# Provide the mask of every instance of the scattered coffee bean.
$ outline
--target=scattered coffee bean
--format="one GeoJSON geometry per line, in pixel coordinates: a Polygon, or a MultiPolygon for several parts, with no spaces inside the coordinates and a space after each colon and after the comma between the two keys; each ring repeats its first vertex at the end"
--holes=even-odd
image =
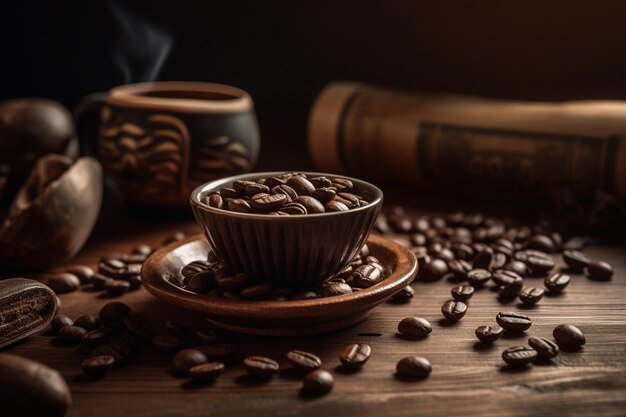
{"type": "Polygon", "coordinates": [[[60,417],[64,415],[72,402],[70,391],[64,379],[59,372],[40,363],[23,357],[3,352],[0,356],[0,393],[2,416],[11,417],[15,416],[60,417]]]}
{"type": "Polygon", "coordinates": [[[109,327],[104,327],[106,328],[101,328],[90,331],[83,335],[82,339],[82,343],[83,343],[89,346],[96,346],[107,342],[114,333],[113,329],[109,327]]]}
{"type": "Polygon", "coordinates": [[[536,360],[538,354],[536,350],[530,347],[522,346],[515,347],[511,347],[502,352],[502,356],[503,360],[509,365],[514,366],[525,366],[531,363],[536,360]]]}
{"type": "Polygon", "coordinates": [[[306,393],[316,395],[322,395],[327,393],[331,391],[333,387],[334,383],[334,378],[330,372],[323,370],[314,370],[307,375],[303,381],[303,391],[306,393]]]}
{"type": "Polygon", "coordinates": [[[447,320],[458,321],[464,317],[467,311],[467,305],[460,301],[450,300],[442,305],[441,309],[442,313],[447,320]]]}
{"type": "Polygon", "coordinates": [[[84,373],[91,375],[103,375],[107,371],[113,368],[115,364],[115,357],[108,355],[101,355],[88,358],[82,361],[81,366],[84,373]]]}
{"type": "Polygon", "coordinates": [[[193,366],[188,370],[188,374],[193,381],[203,383],[210,382],[214,381],[217,377],[223,373],[224,369],[224,364],[220,362],[209,362],[193,366]]]}
{"type": "Polygon", "coordinates": [[[39,280],[40,280],[54,291],[55,293],[60,294],[74,291],[79,288],[81,283],[78,277],[73,274],[66,272],[49,272],[51,273],[46,273],[39,276],[39,280]]]}
{"type": "Polygon", "coordinates": [[[447,263],[440,259],[432,259],[431,261],[426,263],[420,270],[419,276],[420,280],[428,282],[436,281],[444,277],[448,272],[448,268],[447,263]]]}
{"type": "Polygon", "coordinates": [[[558,273],[553,275],[552,275],[544,280],[544,284],[548,291],[552,293],[560,293],[569,285],[570,281],[570,276],[565,274],[558,273]]]}
{"type": "Polygon", "coordinates": [[[78,344],[82,343],[82,338],[87,332],[86,330],[80,327],[72,325],[73,326],[67,326],[60,328],[55,337],[62,342],[74,344],[78,344]]]}
{"type": "Polygon", "coordinates": [[[523,287],[524,281],[519,275],[515,274],[516,276],[511,280],[502,286],[499,292],[499,297],[504,300],[512,299],[518,296],[523,287]]]}
{"type": "Polygon", "coordinates": [[[487,325],[485,326],[481,326],[476,329],[475,332],[476,337],[482,342],[487,343],[492,343],[499,339],[503,333],[503,329],[498,326],[493,326],[487,325]]]}
{"type": "Polygon", "coordinates": [[[503,287],[522,278],[520,275],[513,271],[501,269],[494,271],[491,278],[498,287],[503,287]]]}
{"type": "Polygon", "coordinates": [[[86,314],[80,316],[74,321],[74,325],[78,326],[83,328],[89,332],[97,329],[100,327],[100,323],[98,317],[92,314],[86,314]]]}
{"type": "Polygon", "coordinates": [[[473,295],[475,291],[473,286],[467,285],[461,285],[451,289],[451,294],[454,300],[458,301],[467,302],[473,295]]]}
{"type": "Polygon", "coordinates": [[[526,276],[530,273],[529,269],[525,263],[518,261],[511,261],[503,266],[502,269],[505,270],[513,272],[517,274],[522,277],[526,276]]]}
{"type": "Polygon", "coordinates": [[[578,327],[568,324],[560,324],[554,328],[553,332],[553,336],[556,341],[560,346],[564,346],[570,348],[579,348],[586,343],[586,338],[584,334],[578,327]]]}
{"type": "Polygon", "coordinates": [[[228,343],[214,343],[205,345],[197,346],[194,348],[200,351],[210,359],[219,360],[225,360],[229,358],[234,354],[236,350],[236,346],[232,344],[228,343]]]}
{"type": "Polygon", "coordinates": [[[138,338],[147,341],[151,339],[153,334],[151,327],[147,320],[142,316],[131,312],[124,317],[124,326],[127,330],[138,338]]]}
{"type": "Polygon", "coordinates": [[[124,303],[115,301],[116,302],[110,302],[104,305],[99,312],[99,316],[100,322],[102,326],[109,327],[118,328],[122,326],[124,322],[124,318],[132,311],[130,307],[124,303]]]}
{"type": "Polygon", "coordinates": [[[466,274],[468,282],[472,287],[477,288],[481,288],[491,279],[492,275],[488,270],[484,269],[474,269],[470,271],[466,274]]]}
{"type": "Polygon", "coordinates": [[[396,366],[396,373],[402,377],[414,379],[421,379],[425,378],[429,376],[432,370],[432,366],[428,360],[422,357],[416,356],[410,356],[402,359],[398,362],[396,366]]]}
{"type": "Polygon", "coordinates": [[[418,317],[412,317],[403,318],[398,325],[398,331],[402,334],[406,336],[415,337],[425,337],[429,335],[432,331],[432,327],[430,323],[425,319],[418,317]]]}
{"type": "Polygon", "coordinates": [[[105,282],[105,289],[107,293],[112,296],[118,296],[123,294],[129,291],[130,287],[130,283],[123,280],[113,279],[105,282]]]}
{"type": "Polygon", "coordinates": [[[587,256],[580,252],[575,250],[565,250],[562,255],[565,263],[572,272],[580,272],[592,262],[587,256]]]}
{"type": "Polygon", "coordinates": [[[557,356],[559,352],[559,348],[557,344],[552,341],[545,338],[537,337],[529,337],[528,342],[529,346],[536,350],[539,358],[544,359],[549,359],[553,358],[557,356]]]}
{"type": "Polygon", "coordinates": [[[522,332],[526,330],[531,327],[532,323],[531,319],[529,317],[519,313],[513,312],[499,312],[496,316],[496,320],[499,325],[506,330],[516,332],[522,332]]]}
{"type": "Polygon", "coordinates": [[[317,356],[311,353],[299,350],[293,350],[287,353],[287,359],[291,364],[295,368],[301,371],[311,371],[317,369],[321,367],[322,363],[321,359],[317,356]]]}
{"type": "Polygon", "coordinates": [[[172,361],[172,369],[176,374],[181,375],[187,375],[190,369],[196,366],[207,362],[208,360],[207,356],[199,350],[195,349],[184,349],[175,354],[172,361]]]}
{"type": "Polygon", "coordinates": [[[176,336],[167,334],[163,334],[155,336],[152,340],[152,344],[157,351],[162,354],[167,355],[171,355],[177,352],[182,348],[184,344],[183,340],[176,336]]]}
{"type": "Polygon", "coordinates": [[[70,317],[63,315],[56,315],[51,322],[51,328],[53,333],[56,334],[61,328],[74,325],[74,323],[70,317]]]}
{"type": "Polygon", "coordinates": [[[195,339],[201,344],[210,344],[219,342],[224,339],[224,335],[213,330],[209,329],[199,329],[195,331],[195,339]]]}
{"type": "Polygon", "coordinates": [[[592,261],[584,270],[587,277],[593,280],[601,281],[610,280],[614,273],[613,269],[611,265],[605,262],[601,261],[592,261]]]}
{"type": "Polygon", "coordinates": [[[99,273],[95,273],[92,277],[91,281],[94,287],[95,288],[99,290],[104,290],[107,282],[111,281],[112,279],[103,275],[99,273]]]}
{"type": "Polygon", "coordinates": [[[371,353],[371,347],[366,344],[360,344],[354,343],[346,345],[340,353],[339,358],[341,362],[345,367],[354,369],[359,368],[365,364],[370,357],[371,353]]]}
{"type": "Polygon", "coordinates": [[[93,269],[87,266],[83,265],[68,265],[59,268],[55,271],[60,272],[65,272],[73,275],[77,277],[82,285],[90,283],[92,277],[94,273],[93,269]]]}
{"type": "Polygon", "coordinates": [[[247,371],[250,375],[267,378],[272,376],[276,374],[279,370],[279,364],[274,360],[266,357],[258,356],[251,356],[244,359],[244,366],[247,371]]]}
{"type": "Polygon", "coordinates": [[[541,288],[533,287],[528,287],[530,288],[525,288],[521,290],[518,296],[520,300],[523,304],[530,305],[534,305],[538,303],[542,299],[545,291],[541,288]]]}
{"type": "Polygon", "coordinates": [[[364,264],[355,269],[352,274],[355,284],[359,287],[363,288],[367,288],[372,286],[382,281],[383,277],[382,271],[376,267],[372,264],[364,264]]]}

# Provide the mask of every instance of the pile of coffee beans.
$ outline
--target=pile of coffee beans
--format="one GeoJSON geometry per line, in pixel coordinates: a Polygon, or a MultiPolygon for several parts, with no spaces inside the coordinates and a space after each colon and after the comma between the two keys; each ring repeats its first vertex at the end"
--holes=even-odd
{"type": "Polygon", "coordinates": [[[200,197],[201,202],[212,207],[242,213],[251,213],[277,215],[297,215],[316,214],[328,212],[345,211],[370,204],[363,196],[356,194],[352,181],[345,178],[335,177],[328,178],[323,176],[309,177],[303,173],[293,172],[256,180],[240,180],[233,182],[232,187],[221,189],[217,192],[209,193],[200,197]]]}
{"type": "Polygon", "coordinates": [[[370,287],[383,281],[388,274],[381,262],[375,257],[370,255],[369,247],[364,245],[357,256],[344,268],[332,277],[319,285],[308,288],[293,289],[289,288],[275,288],[266,283],[251,283],[245,273],[234,273],[226,268],[217,260],[212,252],[208,253],[207,260],[198,260],[185,265],[181,270],[178,283],[185,289],[195,293],[232,299],[282,301],[305,300],[347,294],[361,289],[370,287]]]}

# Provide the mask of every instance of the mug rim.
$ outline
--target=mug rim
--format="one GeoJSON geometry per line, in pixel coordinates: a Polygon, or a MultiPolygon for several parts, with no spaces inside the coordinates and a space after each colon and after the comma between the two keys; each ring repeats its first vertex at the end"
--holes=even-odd
{"type": "Polygon", "coordinates": [[[251,111],[253,107],[252,99],[246,91],[230,85],[213,83],[180,81],[158,81],[154,82],[127,84],[112,88],[107,95],[106,102],[111,105],[117,105],[127,107],[176,111],[194,112],[235,113],[247,111],[251,111]],[[216,93],[232,96],[232,99],[217,100],[190,98],[155,97],[139,95],[142,93],[154,91],[180,91],[216,93]]]}

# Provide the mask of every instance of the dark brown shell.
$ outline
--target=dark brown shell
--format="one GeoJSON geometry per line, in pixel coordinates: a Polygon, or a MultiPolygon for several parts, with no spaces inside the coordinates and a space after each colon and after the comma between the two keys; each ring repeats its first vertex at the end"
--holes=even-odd
{"type": "Polygon", "coordinates": [[[0,266],[21,270],[42,270],[56,265],[70,258],[80,250],[89,236],[97,219],[100,210],[102,198],[102,172],[100,164],[94,158],[81,158],[73,164],[71,160],[63,156],[51,154],[39,159],[26,183],[19,191],[10,210],[9,215],[0,229],[0,266]]]}

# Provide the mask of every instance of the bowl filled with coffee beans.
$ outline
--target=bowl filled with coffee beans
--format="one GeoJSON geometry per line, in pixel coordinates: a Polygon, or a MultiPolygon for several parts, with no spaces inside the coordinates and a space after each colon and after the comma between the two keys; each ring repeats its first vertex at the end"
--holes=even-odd
{"type": "Polygon", "coordinates": [[[207,183],[195,189],[190,198],[193,212],[204,233],[210,248],[224,266],[231,271],[245,273],[251,282],[268,283],[278,287],[305,287],[322,282],[340,271],[356,256],[367,239],[382,205],[383,193],[378,187],[361,180],[328,174],[305,172],[268,172],[235,176],[207,183]]]}

